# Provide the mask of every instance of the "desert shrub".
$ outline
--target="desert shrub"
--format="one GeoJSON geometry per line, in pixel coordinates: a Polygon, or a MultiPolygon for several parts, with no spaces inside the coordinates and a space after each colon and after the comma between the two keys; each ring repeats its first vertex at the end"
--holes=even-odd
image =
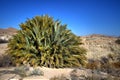
{"type": "Polygon", "coordinates": [[[29,71],[29,67],[25,66],[18,66],[20,67],[16,67],[14,70],[14,72],[22,77],[25,77],[29,75],[29,74],[26,73],[29,71]]]}
{"type": "Polygon", "coordinates": [[[87,61],[89,62],[86,64],[86,68],[94,70],[92,69],[100,69],[101,65],[100,61],[99,60],[95,60],[91,59],[87,61]]]}
{"type": "Polygon", "coordinates": [[[116,54],[108,54],[108,59],[112,62],[119,62],[120,60],[120,54],[118,53],[114,53],[116,54]]]}
{"type": "Polygon", "coordinates": [[[110,54],[105,58],[106,57],[101,58],[101,71],[107,72],[107,73],[116,77],[119,77],[120,75],[119,76],[120,72],[120,66],[119,55],[117,54],[110,54]]]}
{"type": "Polygon", "coordinates": [[[11,56],[6,54],[2,55],[0,55],[0,67],[6,67],[13,66],[11,56]]]}
{"type": "Polygon", "coordinates": [[[119,68],[120,70],[120,54],[109,54],[108,57],[110,63],[110,67],[111,66],[114,68],[119,68]]]}
{"type": "Polygon", "coordinates": [[[108,58],[106,57],[101,57],[101,70],[105,72],[111,72],[109,71],[111,68],[110,63],[108,58]]]}
{"type": "Polygon", "coordinates": [[[31,73],[30,75],[39,75],[43,76],[44,74],[45,73],[38,68],[35,68],[31,73]]]}
{"type": "Polygon", "coordinates": [[[110,76],[105,77],[95,76],[93,74],[92,78],[91,76],[85,78],[85,80],[119,80],[119,78],[118,77],[114,77],[114,78],[110,76]]]}
{"type": "MultiPolygon", "coordinates": [[[[97,72],[99,71],[95,70],[93,71],[92,69],[90,74],[89,72],[89,75],[85,75],[78,73],[77,74],[77,69],[76,69],[74,70],[70,73],[70,79],[68,80],[119,80],[120,79],[119,76],[116,76],[114,75],[101,73],[101,71],[97,72]]],[[[86,69],[85,68],[85,70],[86,70],[86,69]]]]}
{"type": "Polygon", "coordinates": [[[116,68],[120,69],[120,62],[115,62],[111,63],[114,68],[116,68]]]}
{"type": "Polygon", "coordinates": [[[120,39],[117,39],[115,42],[115,43],[120,44],[120,39]]]}
{"type": "Polygon", "coordinates": [[[71,71],[70,76],[71,79],[69,80],[79,80],[80,75],[75,74],[77,73],[77,69],[73,69],[75,70],[71,71]]]}
{"type": "Polygon", "coordinates": [[[49,79],[52,80],[68,80],[70,79],[66,79],[68,78],[63,75],[59,76],[55,76],[49,79]]]}
{"type": "Polygon", "coordinates": [[[31,70],[29,66],[25,65],[17,67],[14,69],[14,72],[22,77],[25,77],[34,75],[43,76],[44,75],[43,71],[42,71],[38,68],[34,68],[31,70]]]}
{"type": "MultiPolygon", "coordinates": [[[[70,74],[69,78],[63,75],[61,76],[57,76],[56,78],[56,76],[50,79],[51,80],[120,80],[120,77],[114,76],[112,76],[108,74],[106,75],[100,73],[102,72],[96,73],[92,72],[94,73],[90,73],[93,75],[85,75],[77,74],[77,69],[74,69],[70,74]]],[[[95,71],[96,71],[96,70],[95,69],[95,71]]]]}
{"type": "Polygon", "coordinates": [[[38,65],[48,67],[57,67],[55,68],[64,67],[78,67],[85,64],[86,59],[85,54],[86,54],[86,50],[83,48],[79,47],[79,46],[81,43],[81,39],[70,31],[71,30],[68,30],[66,25],[61,25],[60,21],[56,20],[55,22],[53,19],[53,18],[46,15],[47,16],[36,16],[35,18],[29,19],[24,23],[20,24],[21,30],[17,31],[19,32],[10,40],[8,47],[9,47],[8,53],[12,56],[12,58],[15,64],[23,64],[23,62],[30,63],[31,66],[38,65]]]}

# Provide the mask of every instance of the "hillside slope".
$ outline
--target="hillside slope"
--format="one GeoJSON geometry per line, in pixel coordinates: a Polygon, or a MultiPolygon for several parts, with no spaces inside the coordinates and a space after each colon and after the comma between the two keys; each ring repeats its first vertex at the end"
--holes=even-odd
{"type": "Polygon", "coordinates": [[[7,43],[10,38],[15,34],[16,34],[18,30],[14,28],[10,27],[6,29],[4,29],[0,28],[0,55],[5,53],[5,50],[7,50],[7,43]]]}
{"type": "Polygon", "coordinates": [[[0,28],[0,43],[5,42],[7,42],[13,35],[17,33],[18,30],[14,28],[8,27],[10,28],[4,29],[0,28]]]}
{"type": "Polygon", "coordinates": [[[94,35],[82,36],[81,38],[84,44],[82,46],[87,49],[87,58],[92,59],[98,59],[103,56],[107,56],[108,54],[112,54],[119,53],[120,55],[120,44],[117,44],[115,41],[119,38],[117,37],[107,36],[103,35],[93,34],[94,35]]]}
{"type": "Polygon", "coordinates": [[[17,31],[17,29],[10,27],[9,28],[5,28],[7,29],[0,28],[0,35],[12,35],[16,33],[17,31]]]}

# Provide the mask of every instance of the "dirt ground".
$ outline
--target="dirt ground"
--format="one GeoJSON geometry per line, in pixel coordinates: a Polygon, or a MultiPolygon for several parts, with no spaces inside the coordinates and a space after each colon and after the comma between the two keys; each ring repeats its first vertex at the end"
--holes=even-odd
{"type": "MultiPolygon", "coordinates": [[[[68,68],[60,69],[47,68],[43,67],[41,68],[40,66],[40,70],[43,71],[44,75],[42,76],[32,76],[23,78],[23,80],[49,80],[51,78],[57,76],[55,77],[63,75],[65,76],[68,76],[68,78],[70,73],[73,69],[68,68]]],[[[11,67],[7,68],[0,68],[0,80],[8,80],[17,79],[15,80],[21,79],[21,77],[13,72],[15,67],[11,67]]]]}

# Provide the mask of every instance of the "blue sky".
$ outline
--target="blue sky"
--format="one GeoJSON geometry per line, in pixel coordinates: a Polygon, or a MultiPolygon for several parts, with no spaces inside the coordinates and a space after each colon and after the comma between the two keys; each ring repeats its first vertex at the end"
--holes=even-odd
{"type": "Polygon", "coordinates": [[[71,30],[74,33],[79,36],[87,35],[92,34],[100,34],[116,36],[120,36],[120,0],[0,0],[0,28],[4,28],[13,27],[19,29],[20,29],[19,26],[20,23],[24,23],[27,19],[28,18],[32,18],[36,16],[37,15],[43,15],[47,14],[53,17],[55,20],[58,19],[63,23],[61,24],[67,24],[67,28],[71,30]]]}

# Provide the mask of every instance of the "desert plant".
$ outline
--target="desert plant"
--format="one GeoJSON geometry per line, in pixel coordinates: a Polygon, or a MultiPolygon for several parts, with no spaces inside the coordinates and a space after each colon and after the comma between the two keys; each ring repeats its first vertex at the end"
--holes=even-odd
{"type": "Polygon", "coordinates": [[[116,68],[120,69],[120,62],[113,62],[112,65],[115,69],[116,68]]]}
{"type": "Polygon", "coordinates": [[[36,16],[36,17],[32,19],[28,19],[26,22],[21,24],[20,26],[22,30],[19,30],[17,34],[11,39],[8,46],[9,46],[9,48],[8,53],[12,56],[14,63],[23,64],[23,62],[25,62],[29,63],[34,66],[34,65],[38,65],[48,67],[57,67],[55,68],[64,67],[78,67],[85,64],[86,59],[85,54],[86,54],[86,50],[83,48],[79,47],[80,44],[82,44],[81,41],[81,39],[70,31],[70,30],[67,29],[66,25],[61,25],[61,24],[58,20],[54,21],[53,18],[46,15],[44,16],[36,16]]]}
{"type": "Polygon", "coordinates": [[[70,76],[71,80],[79,80],[80,75],[75,74],[77,73],[77,69],[73,69],[75,70],[71,71],[70,76]]]}
{"type": "Polygon", "coordinates": [[[119,62],[120,60],[120,54],[119,53],[116,53],[112,54],[108,54],[108,59],[112,62],[119,62]]]}
{"type": "Polygon", "coordinates": [[[25,66],[20,66],[15,68],[14,71],[14,72],[22,77],[25,77],[29,75],[27,72],[29,71],[29,67],[28,67],[24,65],[25,66]]]}
{"type": "MultiPolygon", "coordinates": [[[[91,73],[94,74],[90,76],[89,74],[89,76],[78,74],[77,73],[77,69],[74,69],[70,74],[70,75],[71,76],[67,77],[63,75],[59,76],[55,76],[50,79],[51,80],[120,80],[120,77],[112,76],[110,74],[104,75],[106,74],[101,74],[101,72],[97,73],[91,73]]],[[[95,69],[95,71],[96,71],[96,70],[95,69]]]]}
{"type": "Polygon", "coordinates": [[[107,72],[109,74],[113,76],[118,77],[120,76],[119,73],[120,75],[120,62],[119,55],[117,54],[108,54],[108,56],[106,57],[102,57],[101,60],[101,71],[107,72]]]}
{"type": "Polygon", "coordinates": [[[21,77],[25,77],[34,75],[43,76],[44,75],[43,71],[42,71],[38,68],[34,68],[27,66],[28,65],[25,65],[17,67],[14,69],[14,73],[20,75],[21,77]],[[31,68],[33,69],[31,70],[30,68],[31,68]]]}
{"type": "Polygon", "coordinates": [[[109,66],[112,66],[114,68],[120,68],[120,54],[108,54],[108,58],[111,65],[109,66]]]}
{"type": "Polygon", "coordinates": [[[99,60],[89,59],[86,65],[86,68],[94,70],[95,69],[96,69],[100,70],[101,66],[101,64],[99,60]]]}
{"type": "Polygon", "coordinates": [[[70,79],[66,79],[68,78],[63,75],[59,76],[55,76],[49,79],[52,80],[68,80],[70,79]]]}
{"type": "Polygon", "coordinates": [[[120,38],[118,38],[115,42],[115,43],[120,44],[120,38]]]}
{"type": "Polygon", "coordinates": [[[30,75],[39,75],[43,76],[44,75],[43,71],[42,71],[38,68],[34,68],[34,69],[31,73],[30,75]]]}
{"type": "Polygon", "coordinates": [[[12,60],[10,55],[2,54],[4,55],[0,55],[0,67],[5,67],[14,66],[12,64],[12,60]]]}

